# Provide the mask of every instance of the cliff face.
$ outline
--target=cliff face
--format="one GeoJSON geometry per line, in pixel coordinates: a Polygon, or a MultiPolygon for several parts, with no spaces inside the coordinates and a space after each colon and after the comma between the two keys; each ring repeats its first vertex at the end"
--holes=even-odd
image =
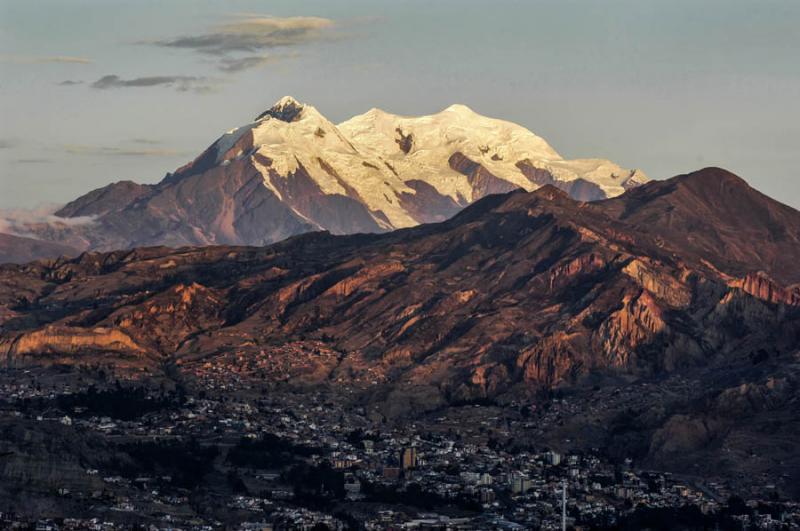
{"type": "Polygon", "coordinates": [[[734,279],[729,282],[730,286],[740,289],[756,298],[770,302],[796,306],[800,305],[800,287],[796,286],[783,287],[774,281],[767,275],[761,272],[749,273],[743,278],[734,279]]]}
{"type": "Polygon", "coordinates": [[[799,270],[784,266],[800,259],[800,214],[764,197],[723,171],[711,169],[642,187],[617,199],[590,204],[576,201],[550,185],[531,193],[516,192],[486,197],[446,222],[377,235],[333,236],[321,233],[300,236],[269,247],[148,248],[0,268],[1,354],[10,365],[91,361],[154,368],[168,361],[189,372],[234,359],[269,359],[268,377],[368,386],[377,383],[430,386],[451,397],[475,397],[558,386],[592,373],[661,374],[687,367],[706,366],[768,344],[778,352],[790,352],[797,347],[800,330],[799,270]],[[747,221],[747,213],[709,199],[706,190],[733,188],[758,215],[747,221]],[[748,226],[736,242],[724,227],[748,226]],[[698,210],[714,223],[697,223],[698,210]]]}

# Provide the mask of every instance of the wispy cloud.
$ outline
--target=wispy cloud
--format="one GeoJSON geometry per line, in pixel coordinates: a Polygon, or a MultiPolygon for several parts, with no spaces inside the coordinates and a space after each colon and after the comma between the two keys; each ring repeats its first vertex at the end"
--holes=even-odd
{"type": "Polygon", "coordinates": [[[134,138],[130,141],[135,144],[152,145],[158,145],[162,144],[162,141],[157,139],[145,138],[140,137],[138,138],[134,138]]]}
{"type": "Polygon", "coordinates": [[[100,89],[129,88],[166,86],[174,88],[179,91],[185,91],[206,92],[212,90],[214,81],[209,78],[201,76],[185,76],[181,75],[159,76],[149,76],[124,79],[116,75],[106,75],[91,84],[91,88],[100,89]]]}
{"type": "Polygon", "coordinates": [[[246,56],[248,57],[236,58],[225,57],[221,59],[218,66],[219,70],[228,73],[234,73],[258,67],[277,62],[277,57],[273,56],[246,56]]]}
{"type": "Polygon", "coordinates": [[[33,157],[35,158],[22,158],[14,160],[15,163],[22,164],[36,164],[51,163],[55,162],[51,159],[47,158],[33,157]]]}
{"type": "Polygon", "coordinates": [[[17,142],[13,140],[9,139],[0,139],[0,149],[10,149],[17,146],[17,142]]]}
{"type": "Polygon", "coordinates": [[[84,83],[83,81],[73,80],[65,80],[60,82],[59,81],[58,85],[63,86],[70,86],[79,85],[84,83]]]}
{"type": "Polygon", "coordinates": [[[321,17],[277,17],[248,13],[240,13],[228,15],[228,21],[212,27],[206,31],[164,39],[148,41],[141,43],[163,47],[187,50],[207,56],[217,57],[217,69],[227,74],[231,74],[271,64],[287,58],[296,57],[295,53],[276,54],[271,52],[278,48],[288,48],[333,39],[337,34],[332,31],[337,26],[333,20],[321,17]]]}
{"type": "Polygon", "coordinates": [[[70,56],[63,56],[59,55],[53,56],[36,56],[14,55],[0,55],[0,62],[16,64],[46,64],[55,63],[78,64],[90,64],[93,62],[89,59],[84,57],[70,56]]]}
{"type": "Polygon", "coordinates": [[[91,156],[128,157],[166,157],[183,156],[187,154],[186,152],[174,149],[155,147],[125,147],[103,146],[76,144],[70,144],[62,146],[65,152],[72,155],[91,156]]]}
{"type": "Polygon", "coordinates": [[[278,47],[294,46],[310,42],[323,40],[330,35],[325,31],[334,27],[334,21],[320,17],[272,17],[244,14],[238,15],[234,21],[216,26],[211,31],[195,35],[187,35],[151,42],[158,46],[187,49],[206,54],[223,55],[235,52],[255,52],[278,47]]]}

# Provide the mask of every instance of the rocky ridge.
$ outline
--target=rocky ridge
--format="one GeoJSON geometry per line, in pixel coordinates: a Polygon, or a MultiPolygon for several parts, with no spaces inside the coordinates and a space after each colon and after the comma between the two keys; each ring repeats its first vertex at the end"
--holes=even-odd
{"type": "MultiPolygon", "coordinates": [[[[444,396],[494,396],[515,388],[529,390],[559,386],[595,372],[661,374],[745,356],[767,344],[784,356],[796,351],[800,319],[800,271],[789,266],[800,258],[800,214],[750,189],[744,181],[722,170],[709,169],[666,181],[649,183],[620,198],[593,203],[576,201],[554,187],[487,197],[445,222],[377,235],[335,236],[323,233],[306,234],[269,247],[155,248],[84,254],[78,258],[2,267],[0,274],[3,321],[0,351],[10,365],[108,361],[156,371],[166,363],[187,368],[230,354],[247,357],[269,354],[276,345],[293,345],[288,351],[313,366],[319,345],[339,354],[313,373],[327,381],[366,386],[381,383],[431,386],[444,396]],[[742,210],[726,202],[709,201],[706,192],[722,186],[734,187],[733,196],[754,209],[749,221],[739,221],[742,210]],[[727,229],[737,223],[748,227],[735,238],[727,229]],[[694,226],[689,239],[683,229],[694,226]]],[[[290,372],[280,378],[303,380],[290,372]]]]}

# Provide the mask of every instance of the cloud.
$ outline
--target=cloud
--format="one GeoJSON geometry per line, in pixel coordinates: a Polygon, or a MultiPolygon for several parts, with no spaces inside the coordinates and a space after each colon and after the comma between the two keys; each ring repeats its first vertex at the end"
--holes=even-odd
{"type": "Polygon", "coordinates": [[[58,85],[63,86],[68,86],[79,85],[84,83],[83,81],[69,80],[65,80],[60,82],[59,81],[58,85]]]}
{"type": "Polygon", "coordinates": [[[13,55],[0,55],[0,62],[16,64],[50,64],[55,63],[78,64],[90,64],[93,62],[89,59],[84,57],[68,56],[35,56],[13,55]]]}
{"type": "Polygon", "coordinates": [[[219,70],[228,73],[234,73],[258,67],[276,62],[278,59],[273,56],[246,56],[248,57],[236,58],[232,58],[226,57],[221,59],[218,66],[219,70]]]}
{"type": "Polygon", "coordinates": [[[65,218],[53,215],[62,205],[48,204],[32,209],[0,209],[0,232],[26,237],[38,238],[35,232],[40,232],[43,225],[48,225],[54,228],[60,228],[84,226],[93,224],[97,218],[93,216],[82,216],[65,218]]]}
{"type": "Polygon", "coordinates": [[[91,87],[97,89],[130,88],[165,86],[172,87],[181,92],[185,91],[206,92],[212,90],[212,80],[202,76],[184,76],[180,75],[164,76],[150,76],[127,79],[123,79],[116,75],[106,75],[92,83],[91,87]]]}
{"type": "Polygon", "coordinates": [[[77,144],[69,144],[62,146],[65,152],[72,155],[89,156],[133,157],[167,157],[184,156],[188,153],[178,150],[165,148],[151,147],[132,148],[128,147],[100,146],[77,144]]]}
{"type": "Polygon", "coordinates": [[[206,54],[223,55],[235,52],[255,52],[272,48],[294,46],[322,40],[328,37],[327,31],[335,25],[331,19],[319,17],[268,17],[249,14],[237,15],[237,20],[217,26],[209,32],[196,35],[186,35],[150,43],[158,46],[187,49],[206,54]]]}
{"type": "Polygon", "coordinates": [[[21,158],[13,161],[19,164],[30,164],[51,163],[55,162],[51,159],[47,158],[21,158]]]}
{"type": "Polygon", "coordinates": [[[9,139],[0,139],[0,149],[10,149],[16,146],[17,142],[13,140],[9,139]]]}

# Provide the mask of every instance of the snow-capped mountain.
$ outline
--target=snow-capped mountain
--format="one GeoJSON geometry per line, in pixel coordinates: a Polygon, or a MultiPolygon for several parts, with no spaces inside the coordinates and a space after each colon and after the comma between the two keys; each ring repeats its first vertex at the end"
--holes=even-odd
{"type": "Polygon", "coordinates": [[[543,138],[516,124],[479,115],[466,106],[457,104],[433,115],[417,117],[403,117],[375,109],[340,124],[339,129],[363,153],[370,153],[388,162],[405,181],[422,180],[435,188],[437,192],[451,198],[460,204],[467,204],[489,193],[517,188],[531,191],[545,184],[554,184],[580,199],[595,200],[619,195],[629,188],[647,181],[647,177],[639,170],[626,170],[605,159],[564,160],[543,138]]]}
{"type": "Polygon", "coordinates": [[[519,125],[482,116],[463,105],[455,105],[430,116],[402,117],[374,109],[335,126],[312,106],[286,96],[250,123],[227,132],[190,163],[168,175],[156,186],[121,181],[91,192],[66,205],[55,214],[64,218],[92,216],[93,224],[25,227],[26,233],[65,243],[75,248],[104,250],[151,245],[266,244],[308,231],[327,230],[333,233],[379,232],[447,219],[465,206],[486,195],[521,188],[530,191],[551,183],[579,200],[596,200],[615,196],[648,180],[640,170],[627,170],[605,159],[565,160],[547,142],[519,125]]]}

